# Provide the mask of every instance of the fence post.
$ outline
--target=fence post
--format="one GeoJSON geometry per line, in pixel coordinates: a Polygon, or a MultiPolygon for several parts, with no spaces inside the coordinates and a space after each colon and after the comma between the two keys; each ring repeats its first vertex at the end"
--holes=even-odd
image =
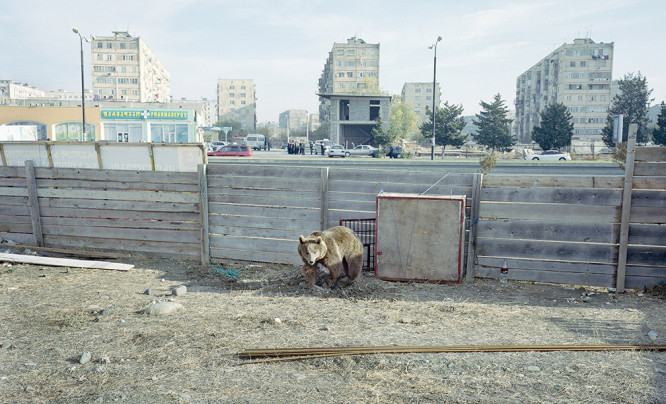
{"type": "Polygon", "coordinates": [[[329,167],[321,167],[321,206],[320,227],[322,231],[328,228],[328,187],[329,167]]]}
{"type": "Polygon", "coordinates": [[[202,264],[206,264],[210,263],[209,230],[209,213],[207,189],[207,177],[206,170],[207,166],[203,164],[198,164],[198,179],[201,222],[201,260],[202,264]]]}
{"type": "Polygon", "coordinates": [[[627,257],[627,251],[631,204],[632,194],[635,153],[635,149],[638,124],[630,124],[629,129],[626,154],[624,187],[623,189],[620,234],[619,241],[618,260],[616,284],[616,289],[618,293],[623,293],[625,286],[626,263],[627,257]]]}
{"type": "Polygon", "coordinates": [[[480,201],[481,190],[483,178],[483,174],[477,173],[473,175],[472,193],[471,194],[472,199],[472,203],[470,211],[469,230],[467,252],[466,271],[465,280],[468,281],[473,280],[475,269],[475,254],[477,235],[477,226],[479,217],[480,201]]]}
{"type": "Polygon", "coordinates": [[[26,185],[28,193],[28,206],[30,210],[33,233],[36,240],[37,246],[42,247],[44,246],[43,236],[41,224],[41,219],[37,193],[35,174],[34,165],[32,160],[25,160],[26,185]]]}

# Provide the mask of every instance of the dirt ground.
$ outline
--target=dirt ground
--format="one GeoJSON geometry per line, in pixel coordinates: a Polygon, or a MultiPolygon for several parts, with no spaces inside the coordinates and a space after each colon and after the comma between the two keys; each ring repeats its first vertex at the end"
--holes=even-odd
{"type": "Polygon", "coordinates": [[[376,346],[409,346],[519,344],[663,344],[666,339],[666,300],[661,296],[635,292],[616,295],[605,290],[518,282],[503,285],[494,279],[447,285],[384,282],[365,272],[354,285],[332,291],[320,288],[305,290],[300,267],[229,262],[208,266],[163,259],[135,258],[123,261],[137,266],[127,272],[0,263],[0,401],[10,403],[174,403],[538,403],[666,403],[666,352],[574,352],[377,354],[249,364],[235,355],[254,348],[376,346]],[[149,315],[143,311],[153,303],[172,299],[184,308],[171,314],[149,315]],[[172,287],[186,285],[187,294],[172,296],[172,287]],[[90,361],[82,364],[80,358],[90,351],[90,361]],[[647,333],[658,333],[653,343],[647,333]]]}

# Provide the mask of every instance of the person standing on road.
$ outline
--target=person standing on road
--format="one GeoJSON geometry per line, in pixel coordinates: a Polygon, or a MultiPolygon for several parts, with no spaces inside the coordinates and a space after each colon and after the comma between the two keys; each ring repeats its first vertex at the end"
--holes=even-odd
{"type": "Polygon", "coordinates": [[[322,143],[320,144],[321,150],[321,155],[324,156],[325,150],[325,148],[324,143],[322,143]]]}
{"type": "Polygon", "coordinates": [[[314,150],[314,146],[313,142],[309,142],[310,154],[311,155],[312,155],[314,150]]]}

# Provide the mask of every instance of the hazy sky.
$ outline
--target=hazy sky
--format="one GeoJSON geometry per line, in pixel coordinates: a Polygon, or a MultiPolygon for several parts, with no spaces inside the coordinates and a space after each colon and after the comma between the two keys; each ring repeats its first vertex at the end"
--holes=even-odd
{"type": "MultiPolygon", "coordinates": [[[[442,88],[442,100],[464,105],[464,115],[479,113],[479,101],[491,101],[494,94],[500,93],[508,106],[513,109],[516,77],[561,45],[588,36],[596,42],[615,42],[614,80],[639,70],[647,79],[656,103],[666,100],[666,0],[525,0],[345,1],[290,0],[286,1],[245,0],[223,1],[187,0],[75,1],[0,0],[0,78],[28,83],[44,90],[80,90],[80,66],[79,37],[71,31],[75,27],[84,35],[110,36],[112,31],[127,31],[142,38],[170,72],[172,98],[215,99],[218,78],[253,78],[256,84],[258,122],[277,121],[279,113],[289,109],[305,109],[316,113],[318,80],[333,42],[343,42],[354,35],[370,43],[380,43],[380,88],[391,94],[400,94],[404,82],[432,82],[433,50],[427,49],[439,35],[443,37],[437,48],[437,80],[442,88]]],[[[90,45],[85,48],[86,89],[91,87],[90,45]]]]}

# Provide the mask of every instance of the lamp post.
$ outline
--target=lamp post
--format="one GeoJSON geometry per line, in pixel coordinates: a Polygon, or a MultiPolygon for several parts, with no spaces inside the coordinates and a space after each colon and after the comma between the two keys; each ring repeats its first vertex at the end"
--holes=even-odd
{"type": "Polygon", "coordinates": [[[431,160],[434,160],[435,138],[435,126],[436,110],[435,106],[436,76],[436,68],[437,64],[436,59],[437,44],[442,40],[442,36],[438,36],[436,42],[432,45],[427,48],[432,49],[434,48],[434,56],[433,79],[433,87],[432,92],[433,104],[433,108],[432,115],[433,113],[432,122],[433,126],[432,133],[431,156],[431,160]]]}
{"type": "Polygon", "coordinates": [[[83,37],[77,29],[73,27],[72,31],[79,36],[80,40],[81,65],[81,70],[82,104],[82,140],[85,141],[86,139],[86,131],[85,110],[85,98],[84,75],[84,56],[82,44],[84,39],[88,42],[88,39],[83,37]]]}

